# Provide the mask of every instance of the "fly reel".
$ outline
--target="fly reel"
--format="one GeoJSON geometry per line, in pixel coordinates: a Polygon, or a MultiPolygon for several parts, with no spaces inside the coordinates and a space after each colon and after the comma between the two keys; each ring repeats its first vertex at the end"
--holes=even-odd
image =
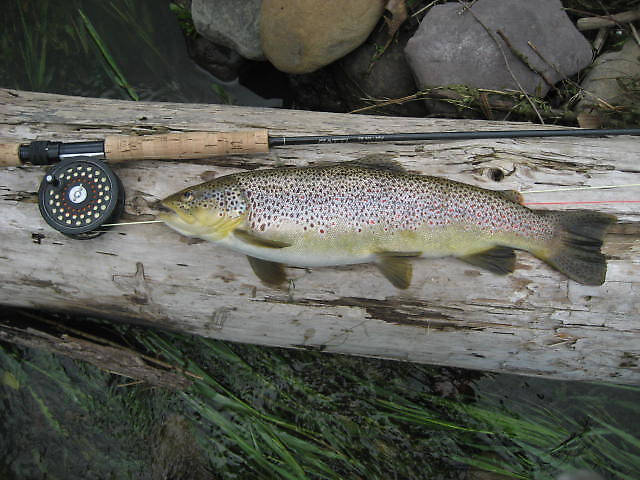
{"type": "Polygon", "coordinates": [[[41,214],[47,223],[55,229],[66,235],[76,239],[88,239],[96,237],[105,231],[103,225],[114,223],[118,220],[124,209],[124,189],[120,180],[107,164],[98,159],[89,157],[74,157],[61,161],[48,171],[39,188],[39,206],[41,214]]]}

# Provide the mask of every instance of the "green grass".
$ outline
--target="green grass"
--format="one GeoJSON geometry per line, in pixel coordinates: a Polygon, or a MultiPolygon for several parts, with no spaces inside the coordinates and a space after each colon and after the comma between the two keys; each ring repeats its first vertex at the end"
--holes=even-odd
{"type": "MultiPolygon", "coordinates": [[[[5,427],[8,445],[0,441],[0,457],[11,458],[13,445],[21,445],[19,432],[31,429],[24,426],[41,418],[39,436],[56,445],[54,453],[72,458],[75,450],[86,449],[85,458],[127,472],[151,467],[155,453],[152,443],[166,418],[184,418],[196,449],[189,447],[197,463],[220,478],[349,479],[415,478],[416,471],[425,479],[440,474],[449,479],[459,469],[477,469],[526,480],[554,478],[560,471],[583,468],[598,471],[607,478],[632,479],[640,473],[640,439],[637,425],[624,419],[638,419],[640,388],[553,382],[541,383],[552,402],[512,395],[524,381],[514,377],[505,393],[498,390],[491,377],[412,364],[243,345],[101,322],[95,329],[106,336],[177,367],[175,371],[187,371],[194,384],[185,391],[171,392],[151,388],[64,358],[11,347],[0,351],[0,397],[9,404],[12,417],[5,427]],[[120,445],[139,445],[115,463],[98,452],[120,445]],[[436,385],[443,382],[458,385],[465,394],[438,395],[436,385]],[[67,411],[90,415],[91,423],[78,423],[67,411]],[[100,436],[102,448],[96,452],[90,445],[100,436]]],[[[37,443],[38,465],[46,471],[55,470],[56,457],[47,456],[37,443]]],[[[85,468],[69,460],[64,468],[85,468]]],[[[170,445],[165,451],[183,451],[179,445],[170,445]]]]}
{"type": "Polygon", "coordinates": [[[78,9],[78,13],[85,27],[99,51],[102,57],[106,62],[107,66],[106,70],[118,86],[125,90],[132,100],[140,100],[136,92],[128,82],[110,52],[107,46],[99,34],[94,27],[92,23],[86,15],[81,9],[78,9]]]}

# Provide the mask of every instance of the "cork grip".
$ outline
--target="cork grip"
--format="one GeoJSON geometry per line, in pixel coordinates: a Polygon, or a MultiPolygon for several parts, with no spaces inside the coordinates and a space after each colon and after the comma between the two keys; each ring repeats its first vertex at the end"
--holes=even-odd
{"type": "Polygon", "coordinates": [[[267,129],[236,132],[221,132],[217,133],[207,132],[177,133],[140,136],[122,136],[118,135],[105,137],[105,157],[111,162],[116,162],[137,159],[185,159],[206,158],[223,155],[238,154],[267,153],[269,149],[267,129]]]}
{"type": "Polygon", "coordinates": [[[22,165],[19,156],[19,150],[20,144],[14,143],[4,144],[0,143],[0,167],[7,166],[17,166],[22,165]]]}

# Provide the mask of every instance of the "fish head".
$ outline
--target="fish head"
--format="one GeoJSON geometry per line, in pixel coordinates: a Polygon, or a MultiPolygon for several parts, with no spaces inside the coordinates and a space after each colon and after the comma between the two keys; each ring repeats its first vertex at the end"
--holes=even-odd
{"type": "Polygon", "coordinates": [[[214,235],[224,225],[229,225],[229,221],[234,220],[234,224],[245,215],[246,205],[241,191],[236,185],[227,181],[214,180],[209,182],[189,187],[167,197],[160,202],[160,213],[156,216],[169,226],[183,235],[204,237],[214,235]]]}

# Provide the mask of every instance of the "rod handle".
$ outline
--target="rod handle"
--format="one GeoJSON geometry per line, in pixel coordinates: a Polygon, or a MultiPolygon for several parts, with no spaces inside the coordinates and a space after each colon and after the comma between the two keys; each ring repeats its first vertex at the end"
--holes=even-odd
{"type": "Polygon", "coordinates": [[[115,135],[106,137],[104,143],[105,156],[111,162],[116,162],[137,159],[191,159],[234,154],[242,154],[265,153],[269,151],[268,136],[266,129],[235,132],[196,132],[135,136],[115,135]]]}
{"type": "Polygon", "coordinates": [[[0,143],[0,167],[11,166],[18,166],[23,165],[19,157],[19,151],[20,143],[0,143]]]}

